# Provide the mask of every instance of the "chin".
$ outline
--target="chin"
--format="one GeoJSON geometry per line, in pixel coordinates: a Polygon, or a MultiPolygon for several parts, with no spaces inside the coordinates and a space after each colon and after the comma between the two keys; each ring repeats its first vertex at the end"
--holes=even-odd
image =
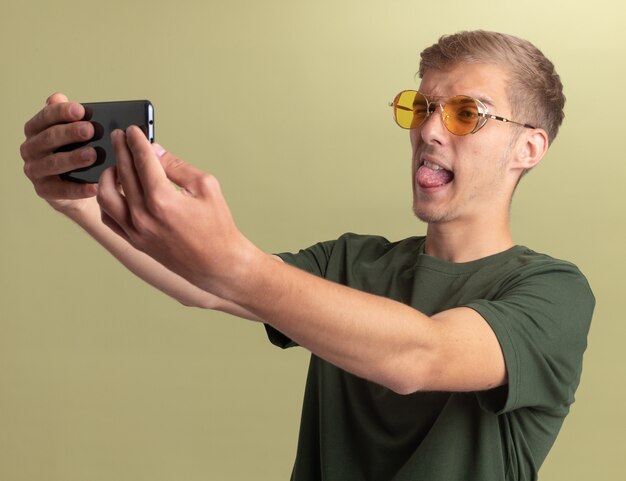
{"type": "Polygon", "coordinates": [[[440,223],[444,223],[453,220],[453,216],[451,212],[444,210],[429,209],[422,206],[416,205],[414,204],[413,208],[413,212],[416,217],[420,220],[424,222],[429,224],[440,223]]]}

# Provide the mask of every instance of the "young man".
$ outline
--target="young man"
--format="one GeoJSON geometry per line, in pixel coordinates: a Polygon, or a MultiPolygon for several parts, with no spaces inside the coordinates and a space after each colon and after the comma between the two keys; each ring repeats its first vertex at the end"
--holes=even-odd
{"type": "Polygon", "coordinates": [[[81,121],[83,108],[57,93],[25,127],[27,138],[22,147],[25,169],[38,194],[75,221],[135,273],[184,304],[216,309],[265,323],[272,342],[283,347],[299,344],[312,352],[293,480],[533,480],[557,435],[578,385],[594,299],[586,280],[575,266],[513,244],[509,228],[509,204],[520,177],[540,162],[563,119],[563,89],[551,63],[530,43],[507,35],[478,31],[444,37],[422,53],[420,91],[402,91],[392,104],[398,125],[411,130],[413,205],[416,216],[428,223],[427,235],[392,243],[380,237],[348,234],[294,254],[274,256],[263,253],[237,230],[216,179],[190,166],[159,146],[151,146],[137,127],[112,135],[119,164],[102,175],[98,187],[61,182],[57,174],[94,162],[95,154],[89,147],[70,153],[52,153],[60,146],[92,137],[91,124],[81,121]]]}

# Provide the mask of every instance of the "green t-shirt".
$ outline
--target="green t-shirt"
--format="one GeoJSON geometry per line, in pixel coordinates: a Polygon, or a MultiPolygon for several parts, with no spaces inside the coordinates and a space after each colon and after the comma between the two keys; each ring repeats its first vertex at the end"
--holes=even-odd
{"type": "MultiPolygon", "coordinates": [[[[321,243],[295,254],[280,254],[283,260],[318,276],[367,292],[403,302],[428,315],[459,306],[467,306],[481,314],[493,329],[503,350],[508,374],[508,385],[488,391],[468,393],[444,392],[419,392],[408,395],[399,395],[384,387],[357,377],[312,354],[307,380],[297,453],[292,478],[297,481],[384,481],[527,480],[536,479],[538,471],[554,441],[571,404],[580,379],[582,358],[595,300],[586,279],[574,265],[516,246],[504,252],[468,263],[449,263],[424,254],[424,237],[416,237],[393,243],[381,237],[347,234],[335,241],[321,243]]],[[[295,344],[270,326],[266,326],[271,342],[283,348],[295,344]]]]}

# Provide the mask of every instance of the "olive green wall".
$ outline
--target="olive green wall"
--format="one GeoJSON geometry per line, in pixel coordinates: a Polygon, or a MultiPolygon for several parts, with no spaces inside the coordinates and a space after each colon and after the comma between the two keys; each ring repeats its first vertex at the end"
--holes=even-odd
{"type": "Polygon", "coordinates": [[[626,35],[624,6],[613,0],[582,2],[534,0],[419,1],[315,0],[219,1],[30,1],[4,3],[0,15],[1,156],[0,387],[0,480],[96,481],[242,479],[269,480],[288,479],[295,448],[307,355],[303,350],[281,351],[267,344],[262,327],[222,315],[184,307],[137,281],[72,224],[39,201],[23,174],[19,151],[23,123],[41,107],[49,94],[60,89],[77,101],[150,98],[156,107],[156,140],[186,160],[218,176],[242,232],[268,251],[294,250],[348,231],[382,234],[394,239],[425,231],[410,211],[409,146],[407,133],[394,126],[387,103],[400,89],[413,87],[419,52],[444,33],[476,28],[504,31],[530,39],[554,61],[566,86],[567,117],[559,137],[543,162],[520,186],[512,215],[516,242],[576,262],[587,275],[599,300],[577,400],[543,469],[542,480],[617,480],[626,468],[624,444],[624,321],[617,311],[626,294],[620,274],[626,266],[621,246],[625,231],[624,107],[611,101],[623,99],[626,35]]]}

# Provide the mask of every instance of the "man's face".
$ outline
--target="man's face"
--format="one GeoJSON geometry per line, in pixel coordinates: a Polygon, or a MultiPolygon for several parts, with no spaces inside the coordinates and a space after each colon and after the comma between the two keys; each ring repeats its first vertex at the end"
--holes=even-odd
{"type": "MultiPolygon", "coordinates": [[[[493,215],[506,215],[511,196],[517,179],[516,173],[507,168],[517,132],[513,125],[491,120],[478,132],[464,136],[457,136],[449,132],[442,122],[441,110],[438,106],[436,111],[427,118],[421,126],[410,131],[412,147],[413,208],[417,217],[426,222],[437,223],[459,221],[466,224],[493,215]]],[[[499,66],[486,64],[460,64],[444,70],[429,70],[424,74],[419,90],[428,98],[447,98],[457,95],[467,95],[481,100],[491,113],[511,119],[511,110],[506,91],[508,76],[505,70],[499,66]]]]}

